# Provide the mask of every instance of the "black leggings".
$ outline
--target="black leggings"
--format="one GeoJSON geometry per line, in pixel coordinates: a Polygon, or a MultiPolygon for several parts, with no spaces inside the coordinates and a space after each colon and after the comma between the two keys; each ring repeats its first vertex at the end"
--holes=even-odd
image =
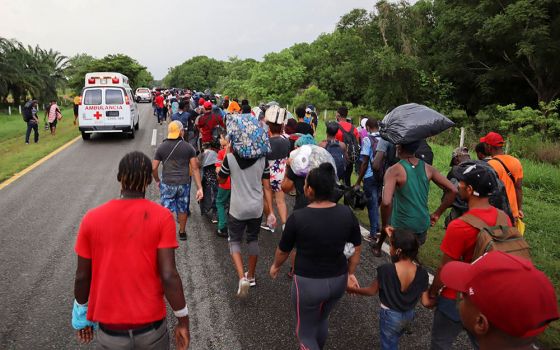
{"type": "Polygon", "coordinates": [[[295,309],[296,323],[296,334],[301,349],[315,350],[319,350],[324,347],[328,334],[328,316],[340,298],[344,295],[347,284],[347,273],[336,277],[319,279],[302,277],[294,274],[291,290],[292,303],[295,309]]]}

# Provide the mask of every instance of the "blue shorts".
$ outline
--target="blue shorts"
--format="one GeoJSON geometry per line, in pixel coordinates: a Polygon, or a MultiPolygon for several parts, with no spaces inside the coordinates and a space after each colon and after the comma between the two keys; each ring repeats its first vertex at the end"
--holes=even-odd
{"type": "Polygon", "coordinates": [[[190,197],[190,184],[176,185],[170,185],[160,182],[160,196],[162,205],[170,210],[175,213],[187,213],[189,205],[190,197]]]}

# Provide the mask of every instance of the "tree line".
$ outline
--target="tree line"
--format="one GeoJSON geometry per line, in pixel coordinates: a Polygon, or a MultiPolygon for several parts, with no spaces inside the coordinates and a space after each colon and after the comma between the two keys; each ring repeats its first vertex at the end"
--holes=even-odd
{"type": "Polygon", "coordinates": [[[460,122],[479,125],[479,118],[491,119],[495,114],[512,121],[503,125],[496,122],[496,127],[511,126],[530,118],[512,114],[511,108],[496,109],[496,105],[523,107],[540,111],[545,124],[534,128],[541,130],[555,130],[555,138],[560,137],[560,124],[555,101],[560,96],[560,0],[483,0],[479,1],[457,0],[421,0],[412,5],[404,1],[397,2],[377,1],[372,10],[355,9],[341,17],[333,32],[322,34],[311,43],[299,43],[281,51],[265,54],[263,61],[233,57],[225,62],[204,56],[198,56],[170,69],[163,82],[168,87],[190,87],[200,90],[210,88],[227,95],[247,98],[255,103],[273,100],[286,104],[312,102],[323,108],[341,104],[377,111],[382,114],[400,104],[411,102],[423,103],[447,112],[459,110],[456,116],[460,122]]]}
{"type": "Polygon", "coordinates": [[[108,55],[102,58],[95,58],[86,54],[79,54],[69,58],[52,49],[46,50],[39,47],[26,46],[16,40],[10,40],[0,37],[0,103],[7,104],[9,95],[16,106],[29,98],[34,98],[43,103],[47,102],[51,99],[57,99],[61,89],[70,88],[74,94],[79,94],[84,85],[84,77],[86,73],[97,71],[113,71],[122,73],[128,76],[132,87],[149,86],[153,80],[153,76],[149,73],[147,69],[131,57],[122,54],[108,55]]]}

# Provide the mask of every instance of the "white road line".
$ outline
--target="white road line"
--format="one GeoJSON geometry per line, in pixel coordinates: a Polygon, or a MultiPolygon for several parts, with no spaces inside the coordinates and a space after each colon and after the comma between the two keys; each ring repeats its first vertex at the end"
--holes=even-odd
{"type": "Polygon", "coordinates": [[[157,129],[153,129],[151,142],[151,146],[156,146],[157,140],[157,129]]]}

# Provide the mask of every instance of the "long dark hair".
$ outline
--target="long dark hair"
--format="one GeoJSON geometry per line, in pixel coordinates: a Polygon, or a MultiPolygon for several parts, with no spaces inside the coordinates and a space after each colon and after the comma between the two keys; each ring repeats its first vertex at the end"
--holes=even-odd
{"type": "Polygon", "coordinates": [[[135,151],[127,154],[120,161],[118,169],[117,179],[121,184],[123,190],[138,192],[145,192],[146,187],[152,182],[152,167],[150,158],[142,152],[135,151]]]}
{"type": "Polygon", "coordinates": [[[323,163],[317,168],[311,170],[307,176],[307,185],[314,190],[314,201],[321,201],[328,200],[332,197],[336,180],[335,172],[334,168],[331,163],[323,163]]]}

